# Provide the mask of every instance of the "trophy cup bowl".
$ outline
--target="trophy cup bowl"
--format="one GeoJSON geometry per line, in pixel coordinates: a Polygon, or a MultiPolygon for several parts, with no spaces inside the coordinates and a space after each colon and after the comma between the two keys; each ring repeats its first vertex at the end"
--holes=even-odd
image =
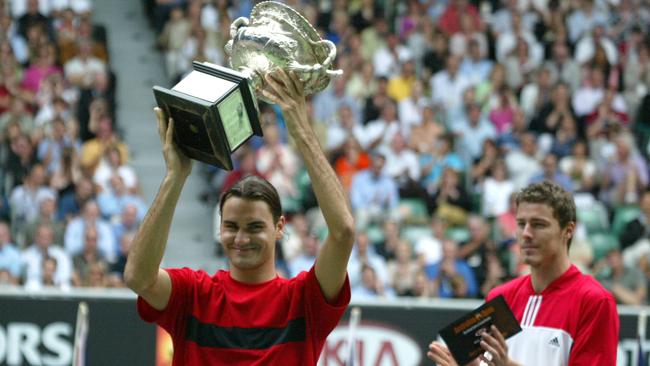
{"type": "Polygon", "coordinates": [[[230,29],[231,40],[225,45],[226,52],[230,57],[230,68],[203,62],[193,62],[193,70],[171,89],[158,86],[153,88],[157,103],[176,123],[174,139],[181,150],[189,157],[227,170],[234,169],[231,154],[254,135],[262,136],[257,99],[272,103],[263,97],[261,92],[265,86],[264,74],[280,69],[295,72],[302,83],[306,95],[323,90],[328,84],[332,76],[341,75],[343,71],[331,69],[336,53],[335,45],[331,41],[323,40],[305,18],[291,8],[278,2],[267,1],[258,4],[252,10],[250,20],[241,16],[233,22],[230,29]]]}
{"type": "Polygon", "coordinates": [[[261,90],[265,87],[264,75],[277,69],[282,69],[286,71],[294,71],[303,84],[305,93],[310,94],[323,90],[333,76],[341,75],[343,71],[331,69],[336,53],[336,46],[330,41],[321,39],[317,32],[302,15],[290,7],[274,1],[266,1],[258,4],[252,9],[250,20],[241,16],[233,22],[230,28],[230,35],[232,39],[226,44],[225,51],[230,57],[230,67],[249,77],[257,98],[269,103],[261,94],[261,90]]]}

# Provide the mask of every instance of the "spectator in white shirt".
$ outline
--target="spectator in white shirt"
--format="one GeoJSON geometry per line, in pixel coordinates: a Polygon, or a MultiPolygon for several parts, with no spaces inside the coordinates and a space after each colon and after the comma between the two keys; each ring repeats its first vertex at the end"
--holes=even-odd
{"type": "Polygon", "coordinates": [[[44,167],[39,164],[35,164],[31,169],[28,176],[24,180],[23,184],[16,187],[12,190],[9,199],[9,203],[11,208],[12,222],[14,233],[18,232],[25,225],[35,220],[38,216],[40,201],[47,197],[56,198],[56,193],[50,188],[44,185],[46,176],[44,167]]]}
{"type": "Polygon", "coordinates": [[[370,122],[365,126],[364,136],[358,140],[363,149],[367,151],[389,146],[395,134],[400,133],[402,128],[397,118],[397,109],[395,103],[392,101],[386,101],[381,112],[380,118],[370,122]]]}
{"type": "Polygon", "coordinates": [[[98,205],[94,200],[86,201],[83,207],[82,215],[71,220],[66,228],[64,236],[64,246],[67,253],[71,256],[75,256],[83,250],[84,234],[87,226],[94,226],[98,234],[98,246],[100,251],[111,263],[114,259],[118,250],[118,246],[113,233],[111,226],[106,222],[100,218],[100,213],[98,205]]]}
{"type": "Polygon", "coordinates": [[[556,41],[552,47],[552,56],[545,62],[544,67],[549,69],[552,74],[552,80],[566,82],[570,87],[571,91],[577,90],[580,85],[581,79],[581,74],[579,65],[571,56],[570,50],[566,43],[562,41],[556,41]]]}
{"type": "Polygon", "coordinates": [[[390,78],[399,74],[401,62],[412,58],[412,55],[409,49],[405,46],[400,44],[398,36],[391,32],[387,37],[387,41],[386,45],[378,50],[373,56],[373,64],[376,77],[377,76],[382,76],[390,78]]]}
{"type": "Polygon", "coordinates": [[[486,56],[488,51],[488,44],[486,34],[475,27],[472,15],[466,13],[460,15],[460,31],[453,34],[450,38],[450,46],[449,46],[451,54],[462,57],[467,53],[470,42],[476,42],[479,48],[479,52],[483,58],[486,56]]]}
{"type": "Polygon", "coordinates": [[[603,23],[597,23],[591,32],[582,37],[576,45],[575,54],[574,58],[579,64],[584,65],[593,59],[597,52],[597,48],[602,48],[605,54],[606,58],[610,65],[617,65],[619,57],[617,46],[608,36],[607,38],[605,27],[603,23]]]}
{"type": "Polygon", "coordinates": [[[521,26],[521,15],[517,13],[512,16],[513,26],[511,30],[499,36],[496,42],[496,58],[499,63],[504,63],[507,58],[517,46],[517,43],[523,41],[528,46],[527,50],[529,54],[529,58],[539,64],[543,59],[544,49],[532,33],[521,26]]]}
{"type": "MultiPolygon", "coordinates": [[[[605,96],[605,75],[603,70],[597,67],[594,67],[589,70],[587,78],[585,81],[584,85],[575,92],[572,99],[572,105],[576,116],[583,117],[595,112],[597,108],[603,100],[605,96]]],[[[626,111],[625,102],[622,96],[618,93],[615,94],[612,106],[615,111],[626,111]]]]}
{"type": "Polygon", "coordinates": [[[463,91],[471,85],[469,79],[459,73],[460,58],[457,56],[448,56],[445,69],[433,75],[430,81],[432,100],[435,106],[447,110],[455,108],[462,104],[463,91]]]}
{"type": "Polygon", "coordinates": [[[364,265],[370,265],[375,271],[379,284],[383,287],[389,283],[389,279],[386,262],[383,257],[377,254],[368,237],[364,232],[358,232],[355,244],[348,265],[348,270],[350,285],[352,287],[359,285],[362,281],[361,274],[361,270],[364,265]]]}
{"type": "Polygon", "coordinates": [[[421,175],[421,172],[417,154],[408,147],[406,139],[400,132],[393,136],[390,146],[380,149],[381,153],[386,157],[386,162],[384,168],[384,172],[395,179],[399,186],[401,197],[414,196],[418,196],[417,188],[422,188],[418,183],[421,175]]]}
{"type": "Polygon", "coordinates": [[[569,37],[570,42],[575,43],[584,35],[589,33],[598,23],[607,23],[607,14],[597,9],[594,3],[594,0],[580,0],[580,7],[572,12],[566,20],[569,37]]]}
{"type": "Polygon", "coordinates": [[[320,240],[315,234],[310,234],[302,237],[302,247],[300,253],[295,257],[287,261],[287,266],[289,271],[289,275],[292,279],[294,277],[303,271],[308,271],[314,264],[320,248],[320,240]]]}
{"type": "Polygon", "coordinates": [[[462,76],[468,79],[471,84],[476,85],[487,80],[492,69],[493,64],[481,51],[480,44],[475,40],[470,40],[468,43],[468,51],[462,62],[461,62],[459,71],[462,76]]]}
{"type": "Polygon", "coordinates": [[[481,205],[483,217],[496,217],[508,211],[510,195],[514,192],[514,184],[508,177],[506,164],[502,159],[498,159],[493,165],[491,169],[491,174],[484,180],[481,195],[482,200],[481,205]]]}
{"type": "Polygon", "coordinates": [[[416,80],[413,84],[410,96],[399,102],[398,107],[398,112],[399,120],[406,138],[410,138],[410,133],[413,127],[420,125],[422,121],[424,108],[429,105],[429,100],[424,95],[424,87],[421,81],[416,80]]]}
{"type": "Polygon", "coordinates": [[[327,130],[327,143],[325,147],[327,152],[334,151],[342,150],[345,143],[350,137],[354,137],[358,141],[364,138],[364,128],[355,117],[350,106],[346,104],[341,104],[338,110],[338,121],[330,126],[327,130]]]}
{"type": "Polygon", "coordinates": [[[520,147],[519,149],[511,149],[506,155],[505,159],[508,170],[508,174],[515,185],[515,189],[520,189],[527,185],[531,178],[541,170],[541,165],[537,156],[537,142],[535,136],[531,133],[526,133],[521,136],[520,147]]]}
{"type": "Polygon", "coordinates": [[[451,127],[453,132],[457,137],[457,143],[458,151],[462,154],[467,166],[482,154],[482,148],[484,140],[489,139],[495,140],[497,136],[497,132],[494,126],[482,113],[479,105],[472,103],[467,106],[466,119],[456,122],[451,127]]]}
{"type": "Polygon", "coordinates": [[[86,89],[90,88],[98,75],[106,72],[106,65],[104,61],[92,55],[92,44],[90,40],[81,40],[78,44],[78,54],[64,64],[64,74],[66,78],[72,85],[86,89]]]}
{"type": "Polygon", "coordinates": [[[25,265],[25,287],[28,289],[37,289],[43,287],[43,263],[46,258],[53,258],[56,262],[56,268],[52,279],[55,286],[59,286],[63,288],[69,287],[72,274],[72,269],[71,260],[67,253],[60,247],[53,243],[54,232],[52,227],[48,224],[41,224],[36,228],[35,242],[22,253],[22,258],[25,265]]]}

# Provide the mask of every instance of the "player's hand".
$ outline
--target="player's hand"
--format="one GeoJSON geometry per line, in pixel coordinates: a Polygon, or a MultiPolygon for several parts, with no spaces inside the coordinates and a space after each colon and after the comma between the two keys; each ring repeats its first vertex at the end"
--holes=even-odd
{"type": "MultiPolygon", "coordinates": [[[[433,341],[429,346],[429,350],[427,354],[427,357],[435,362],[439,366],[458,366],[457,362],[456,362],[448,348],[444,345],[439,342],[433,341]]],[[[480,361],[476,359],[464,366],[478,366],[480,361]]]]}
{"type": "Polygon", "coordinates": [[[451,353],[448,348],[439,342],[434,341],[430,343],[429,347],[429,351],[427,353],[427,357],[435,362],[439,366],[458,366],[451,353]]]}
{"type": "MultiPolygon", "coordinates": [[[[435,362],[439,366],[458,366],[458,364],[447,347],[439,342],[432,342],[429,345],[429,352],[427,352],[427,356],[431,360],[435,362]]],[[[464,366],[480,366],[480,361],[478,358],[473,361],[464,366]]]]}
{"type": "Polygon", "coordinates": [[[504,338],[496,326],[492,325],[489,331],[484,332],[482,335],[482,340],[480,343],[481,346],[489,355],[484,354],[480,356],[481,360],[490,366],[507,366],[512,365],[508,356],[508,348],[504,338]]]}
{"type": "Polygon", "coordinates": [[[306,110],[304,89],[303,84],[299,79],[295,72],[287,72],[282,69],[278,69],[265,75],[265,80],[267,85],[262,91],[263,96],[281,107],[284,114],[288,119],[299,120],[306,120],[306,110]]]}
{"type": "Polygon", "coordinates": [[[174,177],[185,178],[191,173],[192,166],[192,162],[178,147],[174,141],[173,137],[174,133],[174,122],[172,118],[170,118],[165,122],[165,114],[162,109],[156,107],[154,109],[157,119],[159,136],[163,147],[163,153],[167,169],[167,174],[174,177]]]}

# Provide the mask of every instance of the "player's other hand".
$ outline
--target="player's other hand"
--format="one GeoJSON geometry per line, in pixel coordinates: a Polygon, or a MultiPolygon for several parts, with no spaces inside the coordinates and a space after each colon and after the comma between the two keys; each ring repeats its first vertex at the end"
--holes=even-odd
{"type": "MultiPolygon", "coordinates": [[[[447,347],[440,342],[434,341],[429,346],[429,350],[427,353],[427,357],[435,362],[439,366],[459,366],[453,357],[451,353],[447,347]]],[[[479,366],[479,360],[477,359],[464,366],[479,366]]]]}
{"type": "Polygon", "coordinates": [[[518,364],[509,359],[507,344],[503,336],[496,326],[492,325],[489,331],[484,332],[482,335],[481,347],[486,351],[480,358],[483,362],[489,366],[514,366],[518,364]]]}
{"type": "Polygon", "coordinates": [[[191,173],[192,165],[192,161],[177,146],[173,138],[175,125],[173,119],[169,117],[166,121],[165,114],[161,108],[154,108],[157,120],[159,137],[160,137],[163,148],[163,155],[166,163],[167,171],[167,175],[176,178],[186,178],[191,173]]]}

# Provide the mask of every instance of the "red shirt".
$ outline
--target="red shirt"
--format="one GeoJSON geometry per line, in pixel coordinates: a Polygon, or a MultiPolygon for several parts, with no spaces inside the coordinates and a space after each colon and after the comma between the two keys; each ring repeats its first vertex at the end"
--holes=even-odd
{"type": "Polygon", "coordinates": [[[138,298],[138,311],[143,320],[157,323],[172,336],[174,349],[173,365],[316,365],[326,338],[338,323],[350,299],[350,288],[347,278],[335,304],[327,304],[312,268],[309,272],[303,272],[289,280],[278,277],[262,284],[250,285],[234,281],[228,271],[219,271],[211,278],[207,273],[186,268],[178,269],[166,269],[172,279],[172,292],[166,309],[159,311],[153,308],[142,298],[138,298]]]}
{"type": "Polygon", "coordinates": [[[514,361],[528,366],[541,365],[586,365],[592,366],[603,365],[609,366],[616,364],[617,347],[619,335],[619,318],[614,297],[592,277],[583,274],[573,264],[565,273],[554,281],[542,293],[535,293],[532,286],[530,275],[520,277],[494,289],[488,294],[487,301],[502,294],[522,327],[522,332],[508,339],[508,354],[514,361]]]}
{"type": "Polygon", "coordinates": [[[464,14],[471,16],[474,27],[477,31],[481,26],[481,18],[480,14],[475,6],[469,3],[467,6],[461,9],[454,5],[449,5],[441,15],[438,24],[440,29],[448,36],[458,32],[461,30],[461,15],[464,14]]]}

